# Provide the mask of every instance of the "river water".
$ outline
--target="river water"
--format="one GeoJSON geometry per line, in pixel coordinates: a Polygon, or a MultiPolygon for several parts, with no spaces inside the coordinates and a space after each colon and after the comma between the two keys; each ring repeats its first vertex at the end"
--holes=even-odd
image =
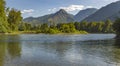
{"type": "Polygon", "coordinates": [[[84,35],[62,34],[51,35],[47,34],[24,34],[20,35],[0,35],[0,66],[120,66],[120,40],[114,40],[115,34],[88,34],[84,35]]]}

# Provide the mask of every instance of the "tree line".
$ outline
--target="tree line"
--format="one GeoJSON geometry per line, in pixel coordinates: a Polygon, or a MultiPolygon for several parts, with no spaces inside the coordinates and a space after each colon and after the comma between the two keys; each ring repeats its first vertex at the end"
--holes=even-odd
{"type": "Polygon", "coordinates": [[[54,25],[50,25],[46,23],[44,24],[32,26],[31,24],[27,23],[22,23],[19,30],[22,31],[36,31],[38,33],[75,33],[79,32],[77,33],[81,32],[85,33],[83,32],[94,33],[113,33],[114,32],[112,28],[112,24],[114,24],[109,20],[104,21],[106,22],[85,22],[87,21],[80,22],[76,22],[64,23],[60,23],[55,25],[54,23],[54,25]]]}

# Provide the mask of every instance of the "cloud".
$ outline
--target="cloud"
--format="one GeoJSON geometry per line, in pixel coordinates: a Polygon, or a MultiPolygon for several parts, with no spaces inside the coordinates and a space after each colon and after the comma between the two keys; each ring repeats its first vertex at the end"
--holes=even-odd
{"type": "Polygon", "coordinates": [[[22,10],[21,13],[23,14],[28,13],[26,14],[31,14],[36,10],[32,9],[24,9],[26,10],[22,10]]]}
{"type": "Polygon", "coordinates": [[[105,1],[114,1],[112,2],[116,1],[120,1],[118,0],[102,0],[105,1]]]}
{"type": "Polygon", "coordinates": [[[87,6],[84,8],[95,8],[92,6],[87,6]]]}
{"type": "Polygon", "coordinates": [[[48,9],[48,11],[52,11],[52,12],[56,11],[60,9],[63,9],[67,11],[68,12],[70,12],[82,10],[88,8],[93,8],[93,6],[89,6],[79,5],[70,5],[66,7],[60,7],[56,8],[48,9]]]}
{"type": "Polygon", "coordinates": [[[67,7],[60,7],[60,9],[63,9],[69,12],[77,10],[81,10],[84,9],[85,6],[83,5],[71,5],[67,7]]]}
{"type": "Polygon", "coordinates": [[[53,9],[48,9],[48,11],[52,11],[53,12],[57,10],[57,8],[51,8],[53,9]]]}

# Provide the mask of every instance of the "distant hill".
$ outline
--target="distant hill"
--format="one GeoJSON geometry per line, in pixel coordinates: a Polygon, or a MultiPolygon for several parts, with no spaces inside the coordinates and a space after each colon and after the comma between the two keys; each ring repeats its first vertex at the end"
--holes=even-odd
{"type": "Polygon", "coordinates": [[[30,17],[26,18],[22,21],[27,22],[28,22],[32,24],[39,24],[48,23],[48,19],[53,15],[51,14],[47,15],[46,15],[39,17],[34,18],[36,17],[30,17]]]}
{"type": "Polygon", "coordinates": [[[96,12],[98,10],[95,8],[87,8],[89,9],[82,10],[75,15],[74,17],[75,21],[79,22],[82,21],[82,20],[96,12]]]}
{"type": "Polygon", "coordinates": [[[118,1],[113,3],[112,3],[104,7],[103,7],[93,14],[84,19],[86,21],[103,21],[109,19],[114,21],[117,17],[120,17],[120,1],[118,1]]]}
{"type": "Polygon", "coordinates": [[[33,17],[29,17],[24,19],[25,22],[29,22],[33,24],[40,24],[53,22],[57,24],[58,23],[66,23],[74,21],[74,16],[66,12],[65,10],[61,9],[59,11],[53,14],[51,14],[39,17],[35,18],[33,17]]]}

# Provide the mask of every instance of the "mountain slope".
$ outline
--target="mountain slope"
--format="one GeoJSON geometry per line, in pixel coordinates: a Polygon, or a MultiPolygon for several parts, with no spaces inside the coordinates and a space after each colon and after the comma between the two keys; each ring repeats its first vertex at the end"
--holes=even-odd
{"type": "Polygon", "coordinates": [[[61,9],[59,11],[53,14],[51,14],[39,17],[36,18],[30,17],[24,19],[25,22],[29,22],[35,24],[40,24],[53,22],[57,24],[58,23],[66,23],[74,21],[74,16],[70,14],[68,14],[65,10],[61,9]]]}
{"type": "Polygon", "coordinates": [[[74,16],[70,14],[68,14],[65,10],[61,9],[61,10],[52,15],[53,16],[49,18],[54,22],[61,23],[65,23],[69,22],[74,21],[74,16]]]}
{"type": "Polygon", "coordinates": [[[120,18],[120,11],[118,12],[113,15],[107,18],[109,19],[113,21],[114,21],[118,18],[120,18]]]}
{"type": "Polygon", "coordinates": [[[28,22],[32,24],[40,24],[47,23],[49,18],[54,14],[48,14],[50,15],[46,15],[39,17],[34,18],[36,17],[30,17],[26,18],[22,21],[27,22],[28,22]]]}
{"type": "Polygon", "coordinates": [[[103,7],[93,14],[84,19],[86,21],[90,21],[88,22],[93,21],[102,21],[113,18],[112,16],[114,15],[114,17],[116,13],[117,14],[120,10],[120,1],[118,1],[113,3],[112,3],[104,7],[103,7]]]}
{"type": "Polygon", "coordinates": [[[93,8],[87,8],[89,9],[82,10],[79,12],[77,12],[79,13],[74,16],[75,21],[78,21],[79,22],[87,17],[91,15],[97,11],[97,9],[93,8]]]}

